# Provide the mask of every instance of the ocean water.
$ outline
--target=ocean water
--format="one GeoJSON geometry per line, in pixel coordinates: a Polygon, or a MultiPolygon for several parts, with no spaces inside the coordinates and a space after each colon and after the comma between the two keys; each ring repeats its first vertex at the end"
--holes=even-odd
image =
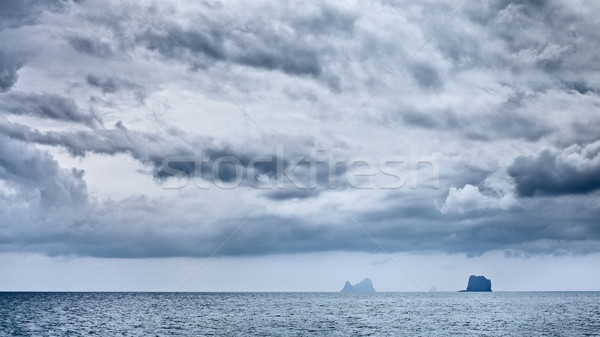
{"type": "Polygon", "coordinates": [[[231,336],[435,336],[451,335],[472,336],[600,336],[600,292],[495,292],[491,293],[384,293],[364,294],[320,293],[0,293],[0,336],[196,336],[200,335],[231,336]]]}

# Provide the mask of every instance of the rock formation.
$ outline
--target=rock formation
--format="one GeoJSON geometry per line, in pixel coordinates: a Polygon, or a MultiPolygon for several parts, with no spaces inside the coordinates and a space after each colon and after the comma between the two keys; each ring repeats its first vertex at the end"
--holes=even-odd
{"type": "Polygon", "coordinates": [[[490,292],[492,291],[491,286],[491,280],[488,279],[483,276],[479,276],[471,275],[469,278],[467,287],[466,292],[490,292]]]}
{"type": "Polygon", "coordinates": [[[344,288],[340,292],[358,293],[371,292],[375,292],[371,279],[367,278],[364,279],[364,280],[357,284],[353,285],[348,281],[347,280],[344,286],[344,288]]]}

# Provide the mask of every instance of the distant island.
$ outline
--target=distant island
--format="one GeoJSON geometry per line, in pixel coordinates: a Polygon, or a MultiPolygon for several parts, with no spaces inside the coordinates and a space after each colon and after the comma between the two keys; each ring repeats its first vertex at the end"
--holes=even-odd
{"type": "Polygon", "coordinates": [[[490,280],[483,276],[479,276],[471,275],[468,281],[468,285],[466,290],[461,290],[461,292],[490,292],[492,291],[491,286],[491,280],[490,280]]]}
{"type": "Polygon", "coordinates": [[[375,292],[371,279],[367,278],[364,279],[364,280],[354,285],[353,285],[348,281],[347,280],[341,292],[346,293],[370,293],[375,292]]]}

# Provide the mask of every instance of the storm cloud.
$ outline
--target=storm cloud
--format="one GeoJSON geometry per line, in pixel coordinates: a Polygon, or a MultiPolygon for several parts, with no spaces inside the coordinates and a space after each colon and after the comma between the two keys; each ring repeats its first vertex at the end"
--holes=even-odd
{"type": "Polygon", "coordinates": [[[169,58],[181,58],[181,52],[178,48],[179,46],[199,57],[202,63],[217,61],[223,61],[236,62],[248,66],[270,70],[279,70],[292,75],[304,75],[319,76],[322,70],[319,60],[320,51],[298,40],[297,36],[283,36],[265,27],[266,23],[254,23],[251,27],[255,27],[256,31],[250,29],[238,32],[230,32],[223,27],[223,29],[208,28],[204,30],[200,28],[186,30],[179,27],[168,28],[166,33],[147,31],[139,36],[138,40],[149,49],[158,51],[162,55],[169,58]],[[178,43],[174,48],[171,38],[178,43]]]}
{"type": "Polygon", "coordinates": [[[0,7],[0,29],[11,28],[15,28],[24,25],[36,24],[38,19],[44,12],[54,12],[63,10],[65,6],[70,1],[54,0],[47,1],[39,0],[27,0],[23,1],[15,0],[5,0],[0,7]]]}
{"type": "Polygon", "coordinates": [[[93,37],[89,37],[74,35],[66,37],[68,42],[75,50],[93,56],[104,58],[112,55],[113,53],[110,45],[97,39],[93,37]]]}
{"type": "Polygon", "coordinates": [[[444,252],[475,256],[494,250],[516,254],[586,254],[600,251],[597,198],[600,188],[600,101],[598,4],[566,1],[518,1],[470,2],[433,35],[454,10],[455,2],[300,3],[147,1],[142,3],[90,1],[7,1],[0,6],[0,200],[1,251],[122,258],[208,256],[243,223],[247,223],[220,253],[233,256],[336,251],[377,252],[348,214],[390,252],[444,252]],[[217,158],[236,158],[216,168],[216,176],[224,183],[234,182],[239,168],[243,182],[229,190],[210,181],[217,158]],[[283,186],[277,186],[280,170],[292,165],[302,188],[285,177],[283,186]],[[356,188],[345,178],[352,173],[358,181],[372,184],[375,188],[356,188]],[[249,178],[266,183],[270,188],[254,187],[249,178]],[[354,160],[363,165],[347,166],[354,160]]]}
{"type": "Polygon", "coordinates": [[[0,50],[0,93],[10,90],[13,85],[17,82],[18,78],[18,71],[23,65],[23,60],[19,56],[10,54],[0,50]]]}
{"type": "Polygon", "coordinates": [[[70,169],[61,168],[55,160],[50,155],[39,150],[34,147],[23,142],[0,136],[0,180],[6,183],[10,195],[4,194],[5,202],[14,203],[27,202],[34,210],[37,205],[44,208],[51,207],[55,208],[70,205],[78,207],[86,203],[88,198],[86,184],[83,178],[85,172],[74,168],[70,169]]]}
{"type": "Polygon", "coordinates": [[[27,115],[44,118],[81,123],[91,126],[96,125],[102,121],[94,113],[82,111],[74,101],[59,95],[16,92],[12,92],[7,94],[0,94],[0,111],[8,114],[19,115],[27,115]]]}
{"type": "Polygon", "coordinates": [[[537,194],[559,195],[564,194],[584,194],[600,189],[600,141],[584,146],[574,145],[562,150],[545,149],[536,156],[519,156],[508,169],[508,173],[515,179],[518,193],[523,196],[531,197],[537,194]]]}

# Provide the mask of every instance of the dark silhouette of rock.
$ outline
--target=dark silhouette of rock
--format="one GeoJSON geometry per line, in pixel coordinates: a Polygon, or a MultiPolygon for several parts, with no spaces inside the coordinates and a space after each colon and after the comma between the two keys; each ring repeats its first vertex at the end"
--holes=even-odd
{"type": "Polygon", "coordinates": [[[471,275],[469,278],[467,289],[464,291],[469,292],[490,292],[492,291],[491,286],[491,280],[488,279],[483,276],[479,276],[471,275]]]}
{"type": "Polygon", "coordinates": [[[353,285],[348,281],[347,280],[344,286],[344,288],[340,292],[356,293],[375,292],[371,279],[367,278],[364,279],[364,280],[357,284],[353,285]]]}

